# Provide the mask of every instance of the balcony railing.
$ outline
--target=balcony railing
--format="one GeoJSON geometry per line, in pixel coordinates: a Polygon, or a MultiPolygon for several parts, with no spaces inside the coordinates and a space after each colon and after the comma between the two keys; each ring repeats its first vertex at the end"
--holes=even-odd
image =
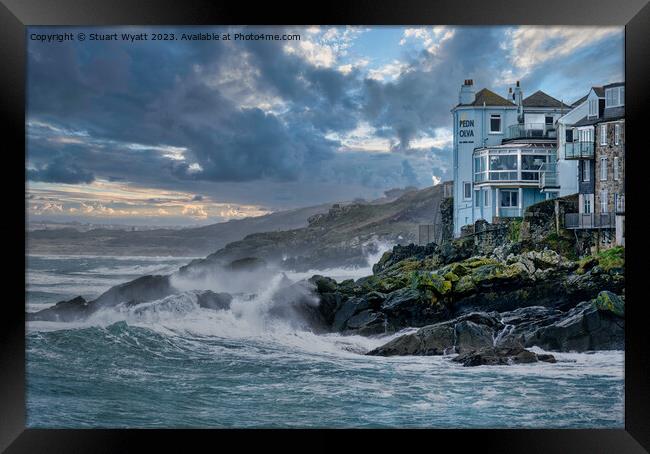
{"type": "Polygon", "coordinates": [[[583,213],[567,213],[565,216],[565,228],[570,229],[604,229],[615,228],[615,213],[602,213],[598,214],[590,213],[589,214],[583,213]]]}
{"type": "Polygon", "coordinates": [[[557,169],[557,165],[554,161],[553,163],[545,163],[540,166],[539,188],[544,189],[559,188],[559,185],[557,169]]]}
{"type": "Polygon", "coordinates": [[[543,123],[526,123],[524,124],[509,125],[507,139],[531,138],[556,138],[556,131],[554,126],[543,123]]]}
{"type": "Polygon", "coordinates": [[[590,141],[577,141],[575,142],[567,142],[565,145],[565,159],[569,160],[584,159],[594,159],[594,143],[590,141]]]}

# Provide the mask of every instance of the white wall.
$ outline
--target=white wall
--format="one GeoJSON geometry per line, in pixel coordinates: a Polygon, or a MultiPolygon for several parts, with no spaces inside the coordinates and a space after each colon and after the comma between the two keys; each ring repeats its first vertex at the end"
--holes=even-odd
{"type": "Polygon", "coordinates": [[[589,114],[588,113],[588,100],[585,101],[557,120],[557,139],[558,147],[557,151],[558,165],[558,176],[560,187],[559,196],[561,197],[572,194],[578,193],[578,160],[568,160],[564,159],[564,155],[566,134],[566,129],[589,114]]]}

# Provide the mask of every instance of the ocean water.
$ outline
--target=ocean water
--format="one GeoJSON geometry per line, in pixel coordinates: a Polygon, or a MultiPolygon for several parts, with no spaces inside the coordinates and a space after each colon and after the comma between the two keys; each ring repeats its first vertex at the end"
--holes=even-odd
{"type": "MultiPolygon", "coordinates": [[[[492,428],[623,428],[624,352],[555,353],[558,363],[466,368],[450,361],[453,356],[423,357],[366,357],[363,353],[389,340],[393,336],[370,337],[312,334],[295,320],[277,319],[270,314],[270,297],[282,278],[277,275],[261,285],[254,300],[235,299],[229,311],[215,311],[199,308],[192,290],[130,309],[124,307],[98,312],[88,320],[74,323],[30,322],[27,327],[27,426],[35,428],[215,427],[375,427],[492,428]]],[[[26,305],[29,311],[45,308],[60,300],[80,295],[90,299],[114,285],[145,274],[171,273],[190,260],[186,258],[100,257],[67,256],[63,257],[28,256],[26,305]]],[[[319,273],[341,279],[370,274],[370,268],[324,270],[288,275],[293,280],[319,273]]]]}

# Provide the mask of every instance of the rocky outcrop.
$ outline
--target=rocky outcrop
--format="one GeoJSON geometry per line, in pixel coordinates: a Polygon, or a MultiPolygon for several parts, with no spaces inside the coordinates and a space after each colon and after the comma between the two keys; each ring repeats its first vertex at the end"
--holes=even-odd
{"type": "Polygon", "coordinates": [[[55,321],[68,322],[77,320],[87,316],[90,312],[90,305],[83,297],[79,296],[67,301],[61,301],[49,308],[33,313],[27,313],[25,318],[29,321],[55,321]]]}
{"type": "Polygon", "coordinates": [[[546,350],[561,351],[618,350],[624,349],[624,302],[622,298],[608,291],[602,291],[594,300],[581,303],[563,315],[560,320],[536,330],[526,339],[526,346],[536,345],[546,350]]]}
{"type": "Polygon", "coordinates": [[[488,347],[477,350],[475,350],[460,354],[451,360],[460,363],[464,366],[469,367],[484,365],[504,365],[534,363],[540,361],[544,362],[555,363],[556,361],[555,357],[550,354],[537,354],[522,347],[488,347]]]}
{"type": "Polygon", "coordinates": [[[99,306],[106,307],[113,306],[120,303],[132,301],[139,302],[146,302],[162,298],[170,295],[176,291],[171,285],[169,276],[159,275],[146,275],[126,283],[115,286],[104,293],[91,303],[95,307],[99,306]]]}
{"type": "Polygon", "coordinates": [[[225,310],[229,309],[233,298],[233,296],[228,293],[222,292],[218,293],[208,290],[197,293],[197,302],[200,307],[208,309],[217,310],[225,310]]]}
{"type": "Polygon", "coordinates": [[[170,276],[152,275],[147,275],[111,288],[91,302],[87,302],[80,296],[68,301],[59,302],[55,306],[33,313],[26,313],[27,320],[40,321],[70,321],[82,319],[101,308],[112,307],[122,303],[136,304],[161,299],[176,292],[170,282],[170,276]]]}
{"type": "MultiPolygon", "coordinates": [[[[573,261],[551,250],[528,250],[518,243],[494,249],[492,255],[474,256],[455,261],[459,257],[465,257],[471,252],[463,241],[450,243],[442,247],[432,244],[425,246],[397,246],[374,266],[374,274],[354,281],[337,282],[318,276],[317,291],[331,329],[338,332],[389,333],[408,327],[421,327],[475,312],[500,312],[506,317],[522,318],[532,327],[538,328],[553,323],[565,312],[579,303],[596,297],[600,291],[606,290],[618,294],[624,291],[624,275],[622,266],[607,266],[596,258],[593,265],[589,260],[573,261]],[[364,315],[354,319],[351,326],[346,321],[365,311],[364,315]]],[[[520,328],[513,332],[524,344],[531,332],[522,330],[526,323],[519,323],[520,328]]]]}
{"type": "Polygon", "coordinates": [[[505,326],[498,320],[498,314],[472,313],[452,320],[435,324],[421,328],[415,332],[401,336],[369,352],[368,355],[375,356],[418,355],[440,355],[452,353],[463,353],[493,346],[500,332],[505,326]]]}
{"type": "Polygon", "coordinates": [[[536,346],[549,351],[578,351],[624,349],[624,300],[609,291],[603,291],[593,300],[581,303],[567,312],[541,307],[528,307],[501,314],[495,312],[467,314],[452,320],[435,324],[421,328],[415,332],[398,337],[367,353],[372,356],[461,354],[459,361],[467,365],[518,363],[522,362],[547,361],[545,357],[527,352],[523,348],[536,346]]]}

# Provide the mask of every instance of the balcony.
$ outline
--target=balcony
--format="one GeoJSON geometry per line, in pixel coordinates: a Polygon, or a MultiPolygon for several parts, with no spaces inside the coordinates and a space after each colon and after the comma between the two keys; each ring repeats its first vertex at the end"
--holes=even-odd
{"type": "Polygon", "coordinates": [[[567,142],[565,145],[565,160],[590,159],[594,159],[594,143],[590,141],[577,141],[575,142],[567,142]]]}
{"type": "Polygon", "coordinates": [[[541,123],[527,123],[523,124],[509,125],[507,137],[509,139],[536,138],[540,139],[551,138],[556,138],[556,131],[554,126],[541,123]]]}
{"type": "Polygon", "coordinates": [[[560,185],[559,184],[557,169],[557,165],[554,161],[550,163],[545,163],[541,165],[539,173],[539,186],[542,191],[547,190],[559,189],[560,185]]]}
{"type": "Polygon", "coordinates": [[[565,216],[565,229],[611,229],[615,228],[615,213],[603,213],[599,214],[589,213],[590,214],[582,213],[567,213],[565,216]]]}

